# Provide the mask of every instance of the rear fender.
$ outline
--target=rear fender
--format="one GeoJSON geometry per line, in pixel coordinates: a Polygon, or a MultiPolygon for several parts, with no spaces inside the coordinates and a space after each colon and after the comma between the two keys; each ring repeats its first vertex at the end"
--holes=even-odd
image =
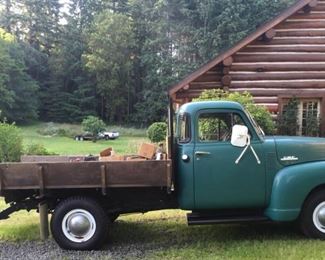
{"type": "Polygon", "coordinates": [[[303,204],[305,200],[311,191],[318,186],[325,184],[325,164],[324,160],[319,162],[315,162],[295,165],[284,168],[278,172],[274,180],[271,195],[269,206],[265,211],[266,216],[275,221],[292,221],[298,218],[303,204]]]}

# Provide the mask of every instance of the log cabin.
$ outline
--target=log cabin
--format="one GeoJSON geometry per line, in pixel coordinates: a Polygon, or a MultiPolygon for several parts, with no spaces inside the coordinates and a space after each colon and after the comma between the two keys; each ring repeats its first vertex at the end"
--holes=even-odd
{"type": "MultiPolygon", "coordinates": [[[[306,115],[310,113],[316,114],[320,119],[325,118],[325,0],[299,0],[272,20],[263,25],[231,48],[220,54],[212,60],[180,81],[168,90],[174,104],[182,104],[188,102],[197,97],[206,89],[222,89],[232,92],[242,92],[247,91],[251,93],[256,104],[265,105],[275,118],[281,113],[290,98],[295,97],[299,100],[298,110],[299,134],[304,135],[306,130],[304,126],[307,120],[306,115]]],[[[325,120],[321,120],[320,127],[322,136],[325,132],[325,120]]]]}

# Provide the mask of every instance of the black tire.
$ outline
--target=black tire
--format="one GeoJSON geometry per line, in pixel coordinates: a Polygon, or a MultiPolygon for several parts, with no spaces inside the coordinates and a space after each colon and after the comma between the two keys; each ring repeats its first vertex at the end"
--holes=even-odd
{"type": "Polygon", "coordinates": [[[72,197],[63,201],[56,207],[51,220],[51,228],[52,236],[61,248],[72,250],[89,250],[98,249],[104,242],[108,232],[108,218],[103,209],[95,200],[83,197],[72,197]],[[71,229],[75,223],[75,233],[71,229]],[[84,223],[89,226],[85,229],[84,223]],[[76,234],[83,231],[82,235],[76,234]],[[85,222],[80,222],[80,219],[85,222]],[[70,229],[68,223],[70,223],[70,229]]]}
{"type": "Polygon", "coordinates": [[[305,201],[302,212],[300,216],[300,226],[302,231],[307,237],[320,239],[325,240],[325,191],[320,191],[313,194],[305,201]]]}

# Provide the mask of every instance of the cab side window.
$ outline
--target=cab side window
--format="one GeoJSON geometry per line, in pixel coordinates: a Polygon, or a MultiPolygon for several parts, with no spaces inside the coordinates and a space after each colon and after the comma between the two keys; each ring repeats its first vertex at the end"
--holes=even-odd
{"type": "Polygon", "coordinates": [[[230,142],[231,138],[232,129],[233,125],[245,125],[242,119],[238,114],[234,113],[203,113],[199,115],[198,122],[198,137],[200,142],[230,142]]]}

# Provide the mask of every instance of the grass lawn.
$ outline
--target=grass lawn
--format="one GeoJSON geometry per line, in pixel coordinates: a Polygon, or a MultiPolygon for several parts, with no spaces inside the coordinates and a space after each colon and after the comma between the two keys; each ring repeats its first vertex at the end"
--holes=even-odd
{"type": "MultiPolygon", "coordinates": [[[[140,143],[148,141],[145,135],[145,131],[136,130],[128,132],[125,128],[119,128],[115,127],[120,133],[120,137],[115,140],[100,140],[95,143],[91,141],[75,141],[72,136],[70,137],[53,136],[47,135],[42,135],[39,133],[45,126],[45,124],[38,124],[34,125],[21,127],[21,132],[23,136],[24,146],[27,146],[31,144],[41,144],[49,151],[61,155],[98,155],[99,152],[111,146],[116,153],[123,154],[136,153],[140,143]]],[[[82,133],[81,128],[75,125],[70,125],[64,124],[62,128],[65,129],[72,129],[71,133],[82,133]]]]}
{"type": "MultiPolygon", "coordinates": [[[[188,227],[186,223],[185,212],[178,210],[166,210],[141,214],[133,214],[121,216],[112,227],[109,239],[110,246],[122,247],[131,243],[143,248],[149,248],[145,253],[145,259],[325,259],[325,242],[307,239],[291,224],[260,224],[201,226],[188,227]]],[[[114,141],[101,141],[96,143],[88,142],[78,142],[66,137],[48,137],[40,135],[37,131],[40,126],[22,127],[25,144],[34,142],[43,144],[48,150],[61,154],[97,154],[101,149],[111,146],[119,153],[136,152],[137,144],[147,139],[142,135],[134,136],[126,135],[114,141]]],[[[13,214],[10,219],[0,221],[0,241],[6,241],[39,240],[38,215],[35,211],[29,212],[21,211],[13,214]]],[[[5,204],[0,199],[0,208],[4,208],[5,204]]]]}

